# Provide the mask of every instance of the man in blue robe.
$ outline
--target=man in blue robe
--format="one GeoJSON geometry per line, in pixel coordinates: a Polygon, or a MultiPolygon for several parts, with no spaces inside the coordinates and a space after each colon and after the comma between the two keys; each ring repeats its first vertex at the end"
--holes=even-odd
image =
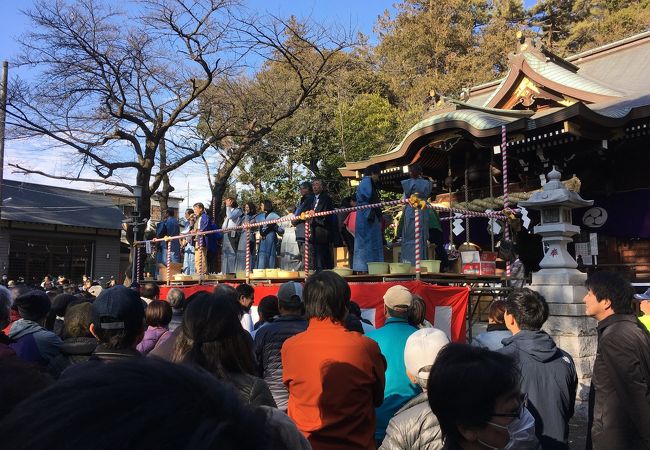
{"type": "MultiPolygon", "coordinates": [[[[359,272],[368,272],[367,262],[383,262],[383,256],[382,217],[381,208],[360,209],[356,213],[353,270],[359,272]]],[[[375,184],[379,178],[380,170],[378,166],[373,165],[364,170],[364,175],[357,189],[356,196],[357,206],[361,206],[380,202],[380,198],[375,184]]]]}
{"type": "MultiPolygon", "coordinates": [[[[241,233],[239,230],[224,232],[222,244],[221,273],[223,274],[236,273],[236,268],[237,250],[241,233]]],[[[228,229],[239,226],[241,223],[243,212],[238,206],[234,198],[229,197],[223,202],[226,208],[226,212],[223,224],[221,229],[228,229]]]]}
{"type": "MultiPolygon", "coordinates": [[[[269,224],[260,226],[260,245],[259,243],[257,269],[276,268],[276,262],[278,233],[283,234],[283,228],[276,224],[269,224]]],[[[279,215],[273,211],[273,206],[271,201],[267,199],[263,201],[260,207],[264,216],[263,221],[280,219],[279,215]]]]}
{"type": "MultiPolygon", "coordinates": [[[[408,262],[412,265],[415,265],[415,213],[419,214],[420,218],[420,259],[427,259],[428,217],[428,213],[424,212],[420,209],[415,210],[413,207],[407,204],[404,208],[404,222],[402,230],[401,257],[401,262],[408,262]]],[[[416,164],[409,167],[409,178],[401,182],[404,194],[404,198],[408,199],[414,194],[421,200],[425,200],[430,196],[432,189],[432,184],[430,180],[422,178],[422,168],[416,164]]]]}
{"type": "MultiPolygon", "coordinates": [[[[202,275],[214,271],[217,247],[217,241],[221,234],[219,233],[211,233],[211,234],[196,236],[195,243],[195,269],[197,274],[202,275]]],[[[215,230],[216,227],[206,212],[204,205],[200,202],[193,205],[194,214],[196,218],[194,226],[194,232],[215,230]]]]}
{"type": "MultiPolygon", "coordinates": [[[[180,228],[178,220],[174,217],[175,211],[171,208],[164,211],[162,220],[156,225],[156,238],[163,238],[167,236],[176,236],[180,234],[180,228]]],[[[168,249],[167,242],[162,242],[157,245],[156,262],[165,266],[167,265],[168,249]]],[[[171,240],[171,262],[176,263],[180,262],[180,240],[171,240]]]]}

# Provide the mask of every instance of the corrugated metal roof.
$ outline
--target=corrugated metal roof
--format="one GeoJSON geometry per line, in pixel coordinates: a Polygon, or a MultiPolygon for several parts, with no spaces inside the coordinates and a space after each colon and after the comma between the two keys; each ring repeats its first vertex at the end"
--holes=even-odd
{"type": "Polygon", "coordinates": [[[110,198],[99,195],[94,195],[85,191],[23,182],[11,180],[4,180],[2,191],[2,220],[61,225],[118,230],[122,228],[121,222],[124,217],[119,208],[113,204],[110,198]]]}

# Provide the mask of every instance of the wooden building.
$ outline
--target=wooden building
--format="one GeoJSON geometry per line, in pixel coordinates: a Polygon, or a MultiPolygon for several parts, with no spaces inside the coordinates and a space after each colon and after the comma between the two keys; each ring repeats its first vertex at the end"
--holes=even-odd
{"type": "MultiPolygon", "coordinates": [[[[650,177],[648,173],[650,156],[650,31],[564,59],[554,54],[542,45],[529,39],[519,41],[515,52],[510,55],[509,69],[505,77],[467,90],[460,101],[437,97],[426,116],[409,131],[400,144],[389,152],[361,161],[347,163],[339,172],[351,180],[360,179],[362,170],[371,164],[379,164],[382,168],[381,182],[384,189],[400,191],[399,181],[407,176],[407,165],[417,163],[423,167],[425,176],[432,179],[438,199],[478,211],[491,207],[501,210],[502,179],[501,128],[506,127],[509,189],[514,204],[542,186],[541,176],[555,166],[564,174],[563,179],[573,178],[573,189],[579,189],[583,198],[595,200],[594,208],[575,211],[573,220],[587,233],[576,241],[589,240],[589,233],[597,233],[598,257],[584,262],[629,271],[632,278],[650,279],[650,177]]],[[[486,222],[477,220],[471,240],[486,244],[486,222]]],[[[460,235],[457,239],[461,243],[466,237],[460,235]]]]}
{"type": "Polygon", "coordinates": [[[3,180],[2,205],[0,228],[0,270],[11,279],[24,278],[26,282],[40,282],[44,275],[49,274],[55,276],[61,274],[68,276],[78,283],[84,273],[95,279],[118,277],[120,261],[120,238],[123,216],[121,211],[110,199],[91,194],[85,191],[9,180],[3,180]]]}

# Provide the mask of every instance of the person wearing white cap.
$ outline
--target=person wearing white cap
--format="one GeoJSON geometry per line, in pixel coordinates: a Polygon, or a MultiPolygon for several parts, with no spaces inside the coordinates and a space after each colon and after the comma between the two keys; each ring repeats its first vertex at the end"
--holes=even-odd
{"type": "Polygon", "coordinates": [[[430,371],[439,351],[450,342],[444,331],[434,328],[424,328],[413,333],[407,340],[404,352],[404,361],[408,378],[420,386],[423,392],[406,403],[395,415],[390,421],[386,431],[386,435],[379,450],[420,449],[432,450],[441,449],[443,445],[440,426],[428,403],[426,389],[430,371]]]}
{"type": "Polygon", "coordinates": [[[639,317],[639,321],[650,331],[650,288],[641,294],[635,294],[635,299],[640,301],[640,310],[643,312],[643,316],[639,317]]]}
{"type": "Polygon", "coordinates": [[[380,407],[376,408],[377,418],[375,437],[378,445],[383,441],[388,423],[394,414],[398,410],[408,401],[420,393],[421,389],[407,377],[404,362],[404,351],[407,339],[418,329],[408,323],[408,314],[412,301],[412,293],[403,285],[394,285],[389,288],[384,295],[384,311],[387,319],[382,327],[368,332],[367,336],[377,342],[387,362],[386,379],[384,394],[384,401],[380,407]]]}

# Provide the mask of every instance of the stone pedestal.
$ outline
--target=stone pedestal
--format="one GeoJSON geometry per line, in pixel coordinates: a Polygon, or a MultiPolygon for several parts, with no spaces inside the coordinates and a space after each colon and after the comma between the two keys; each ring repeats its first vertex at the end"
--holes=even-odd
{"type": "Polygon", "coordinates": [[[552,336],[558,346],[572,356],[576,367],[578,382],[575,414],[582,417],[587,417],[588,398],[590,383],[597,345],[596,321],[585,314],[585,306],[582,300],[586,292],[584,285],[586,275],[574,269],[545,269],[533,274],[531,288],[545,297],[549,307],[549,317],[543,328],[548,334],[552,336]]]}

